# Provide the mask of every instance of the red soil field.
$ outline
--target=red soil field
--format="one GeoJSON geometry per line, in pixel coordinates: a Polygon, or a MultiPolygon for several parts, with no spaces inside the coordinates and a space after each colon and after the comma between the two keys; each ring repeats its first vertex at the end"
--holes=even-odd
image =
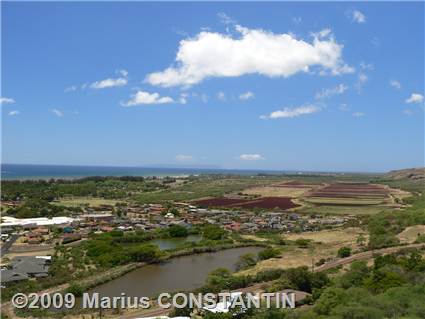
{"type": "Polygon", "coordinates": [[[338,198],[345,197],[350,197],[357,198],[364,197],[380,198],[388,196],[389,190],[379,185],[373,185],[362,183],[335,183],[337,184],[332,184],[309,193],[309,197],[334,197],[338,198]]]}
{"type": "Polygon", "coordinates": [[[309,188],[314,187],[319,185],[321,184],[311,184],[305,183],[298,181],[288,181],[290,182],[279,183],[281,184],[276,184],[272,185],[273,187],[290,188],[309,188]]]}
{"type": "Polygon", "coordinates": [[[271,209],[278,208],[283,210],[299,206],[291,201],[291,198],[287,197],[263,197],[252,200],[242,199],[220,198],[207,199],[198,201],[194,203],[202,207],[216,207],[233,208],[231,207],[240,208],[256,208],[271,209]]]}

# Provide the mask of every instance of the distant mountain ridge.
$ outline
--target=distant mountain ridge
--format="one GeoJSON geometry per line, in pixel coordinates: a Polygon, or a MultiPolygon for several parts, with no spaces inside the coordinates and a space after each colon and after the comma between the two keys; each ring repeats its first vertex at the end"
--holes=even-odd
{"type": "Polygon", "coordinates": [[[425,180],[425,167],[420,167],[422,168],[415,168],[407,169],[395,170],[391,171],[386,174],[389,177],[393,179],[402,179],[421,180],[425,180]]]}

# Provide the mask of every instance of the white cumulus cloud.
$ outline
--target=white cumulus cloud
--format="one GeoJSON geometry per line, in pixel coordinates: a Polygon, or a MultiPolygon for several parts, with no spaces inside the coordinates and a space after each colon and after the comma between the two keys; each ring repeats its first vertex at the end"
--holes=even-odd
{"type": "Polygon", "coordinates": [[[249,161],[254,161],[263,160],[265,159],[262,155],[258,154],[241,154],[239,157],[240,160],[249,161]]]}
{"type": "Polygon", "coordinates": [[[262,119],[269,119],[288,118],[292,118],[310,114],[318,112],[322,109],[321,108],[315,105],[303,105],[303,106],[292,108],[287,107],[282,110],[279,110],[272,112],[268,115],[263,115],[259,117],[262,119]]]}
{"type": "Polygon", "coordinates": [[[240,94],[239,97],[240,100],[248,100],[254,98],[254,93],[250,91],[247,91],[247,92],[240,94]]]}
{"type": "Polygon", "coordinates": [[[13,98],[1,97],[0,98],[0,104],[11,104],[15,103],[15,100],[13,98]]]}
{"type": "Polygon", "coordinates": [[[14,111],[11,111],[7,114],[10,116],[15,116],[20,114],[21,113],[17,110],[12,110],[14,111]]]}
{"type": "Polygon", "coordinates": [[[348,88],[349,87],[344,84],[340,84],[335,87],[326,89],[322,89],[322,91],[318,92],[315,97],[317,99],[322,99],[329,98],[334,95],[336,95],[343,94],[348,88]]]}
{"type": "Polygon", "coordinates": [[[170,97],[166,96],[162,97],[157,93],[152,93],[141,91],[139,91],[135,93],[137,94],[132,95],[131,99],[129,101],[121,103],[121,105],[127,107],[134,106],[138,105],[161,104],[173,103],[175,101],[170,97]]]}
{"type": "Polygon", "coordinates": [[[331,33],[327,30],[321,37],[319,32],[313,36],[312,42],[300,40],[288,33],[278,34],[260,29],[251,29],[236,25],[236,30],[239,36],[207,31],[203,31],[194,37],[185,39],[180,42],[175,60],[176,64],[162,71],[147,74],[146,81],[151,84],[165,87],[194,85],[210,77],[237,77],[249,74],[258,74],[270,77],[288,77],[300,72],[307,72],[313,67],[317,67],[325,72],[330,71],[331,74],[352,73],[354,69],[345,64],[342,58],[343,45],[336,42],[331,33]]]}
{"type": "Polygon", "coordinates": [[[361,117],[365,116],[365,113],[361,112],[356,112],[352,113],[352,116],[357,117],[361,117]]]}
{"type": "Polygon", "coordinates": [[[353,21],[361,24],[366,22],[366,17],[361,11],[357,10],[353,10],[351,16],[353,21]]]}
{"type": "Polygon", "coordinates": [[[416,93],[412,93],[410,97],[409,98],[405,100],[405,102],[410,104],[411,103],[422,103],[424,99],[424,96],[422,94],[416,93]]]}

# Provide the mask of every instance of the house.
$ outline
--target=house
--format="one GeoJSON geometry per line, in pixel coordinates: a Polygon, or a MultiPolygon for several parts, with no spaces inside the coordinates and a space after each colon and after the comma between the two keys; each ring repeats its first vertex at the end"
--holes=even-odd
{"type": "Polygon", "coordinates": [[[31,278],[37,278],[44,277],[48,276],[48,272],[49,266],[51,262],[51,256],[22,256],[18,257],[15,257],[8,266],[9,268],[1,271],[1,281],[2,285],[12,282],[17,281],[25,280],[31,278]]]}
{"type": "Polygon", "coordinates": [[[114,230],[114,228],[109,226],[103,226],[99,229],[103,232],[110,232],[114,230]]]}
{"type": "Polygon", "coordinates": [[[226,229],[235,231],[239,231],[241,228],[241,224],[237,222],[234,222],[230,224],[225,226],[226,229]]]}
{"type": "MultiPolygon", "coordinates": [[[[227,313],[231,310],[232,304],[233,302],[242,296],[242,292],[232,292],[229,299],[225,301],[218,302],[214,305],[211,305],[203,307],[202,309],[213,313],[227,313]]],[[[241,313],[245,311],[247,309],[241,309],[240,311],[241,313]]]]}
{"type": "Polygon", "coordinates": [[[11,269],[3,269],[0,271],[1,277],[1,285],[3,288],[5,284],[17,281],[20,281],[29,279],[29,277],[25,274],[19,273],[11,269]]]}

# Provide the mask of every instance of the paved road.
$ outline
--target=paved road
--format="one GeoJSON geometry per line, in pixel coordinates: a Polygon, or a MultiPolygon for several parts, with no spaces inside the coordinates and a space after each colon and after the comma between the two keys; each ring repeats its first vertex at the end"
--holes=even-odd
{"type": "Polygon", "coordinates": [[[1,256],[4,256],[8,251],[13,244],[20,236],[18,235],[12,235],[8,238],[10,239],[4,243],[1,248],[1,253],[0,251],[1,256]]]}

